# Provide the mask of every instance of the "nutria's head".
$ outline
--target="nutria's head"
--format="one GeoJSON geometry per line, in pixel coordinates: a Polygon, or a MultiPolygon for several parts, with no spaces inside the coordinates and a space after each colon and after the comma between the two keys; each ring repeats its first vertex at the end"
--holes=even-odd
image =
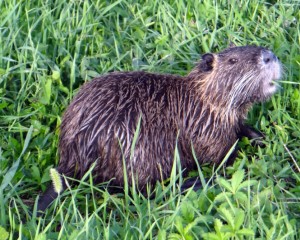
{"type": "Polygon", "coordinates": [[[213,105],[223,107],[231,110],[234,109],[245,108],[255,102],[264,101],[277,91],[278,85],[277,81],[281,76],[281,65],[278,59],[271,51],[261,47],[249,46],[245,46],[241,47],[231,47],[217,54],[204,54],[200,62],[188,77],[191,77],[200,87],[198,88],[205,100],[213,105]]]}

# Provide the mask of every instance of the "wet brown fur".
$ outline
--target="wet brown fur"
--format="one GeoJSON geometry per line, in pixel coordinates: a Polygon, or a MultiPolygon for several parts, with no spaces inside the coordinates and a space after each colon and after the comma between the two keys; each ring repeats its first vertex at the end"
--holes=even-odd
{"type": "Polygon", "coordinates": [[[190,170],[195,169],[196,165],[192,152],[193,147],[199,164],[208,163],[220,163],[229,150],[240,136],[249,129],[245,129],[244,120],[249,109],[253,103],[265,100],[269,95],[264,93],[261,86],[260,78],[264,78],[265,73],[260,66],[262,51],[268,51],[260,47],[247,46],[230,48],[218,54],[206,54],[195,68],[185,77],[171,75],[142,72],[125,72],[111,73],[97,78],[83,85],[79,92],[65,112],[62,120],[59,147],[60,162],[57,169],[60,173],[70,177],[81,178],[91,167],[96,160],[95,168],[92,172],[96,183],[112,180],[111,185],[124,186],[123,169],[123,157],[125,161],[129,183],[133,172],[141,191],[148,183],[152,184],[169,177],[173,165],[175,145],[178,147],[182,169],[190,170]],[[131,157],[131,145],[140,117],[141,121],[140,130],[133,154],[131,157]]]}

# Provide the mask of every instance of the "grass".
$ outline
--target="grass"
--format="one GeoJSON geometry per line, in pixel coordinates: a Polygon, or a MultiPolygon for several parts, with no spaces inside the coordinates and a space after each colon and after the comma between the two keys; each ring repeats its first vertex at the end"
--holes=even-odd
{"type": "Polygon", "coordinates": [[[300,3],[296,1],[242,1],[232,4],[227,1],[193,1],[189,0],[167,1],[100,1],[47,1],[35,0],[29,1],[0,1],[0,177],[0,239],[184,239],[300,239],[300,176],[299,172],[300,158],[300,29],[300,3]],[[104,189],[94,185],[89,174],[75,187],[65,192],[43,217],[36,219],[34,207],[38,194],[50,184],[49,169],[58,163],[57,148],[59,127],[62,113],[76,92],[79,86],[96,76],[110,71],[133,70],[142,69],[147,71],[180,74],[186,74],[203,53],[218,51],[227,47],[230,42],[240,45],[253,44],[268,47],[273,50],[283,63],[285,72],[281,91],[266,103],[255,106],[249,114],[248,121],[266,134],[266,148],[252,147],[245,138],[241,143],[241,151],[234,165],[217,169],[213,166],[202,166],[200,173],[207,177],[215,176],[197,192],[191,190],[181,195],[175,182],[180,176],[177,171],[173,173],[169,184],[165,186],[158,184],[155,189],[156,195],[154,199],[148,199],[136,193],[121,195],[111,195],[104,189]]]}

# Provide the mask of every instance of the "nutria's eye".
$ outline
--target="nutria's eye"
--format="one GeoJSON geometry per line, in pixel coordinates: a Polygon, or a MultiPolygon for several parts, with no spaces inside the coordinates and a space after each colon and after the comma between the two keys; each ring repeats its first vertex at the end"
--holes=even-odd
{"type": "Polygon", "coordinates": [[[229,58],[229,62],[230,64],[234,64],[239,61],[235,58],[231,58],[230,60],[229,58]]]}

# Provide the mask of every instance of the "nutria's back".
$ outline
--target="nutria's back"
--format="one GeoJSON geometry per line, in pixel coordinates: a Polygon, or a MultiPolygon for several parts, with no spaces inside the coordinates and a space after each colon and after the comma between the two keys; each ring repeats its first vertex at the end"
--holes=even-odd
{"type": "Polygon", "coordinates": [[[277,86],[272,82],[280,77],[280,64],[273,53],[263,48],[246,46],[230,48],[218,54],[205,54],[200,62],[192,72],[185,77],[138,72],[128,72],[112,73],[95,79],[83,86],[66,111],[62,122],[59,148],[60,160],[58,171],[66,175],[79,178],[97,161],[94,171],[96,182],[108,181],[114,179],[112,183],[120,186],[124,185],[123,174],[123,156],[125,160],[128,175],[134,174],[141,189],[148,183],[154,183],[158,180],[167,178],[170,174],[173,163],[175,146],[177,145],[180,156],[182,168],[189,170],[195,168],[195,161],[192,155],[192,146],[195,151],[199,163],[210,162],[219,163],[237,139],[245,117],[249,108],[255,102],[264,100],[275,92],[277,86]],[[140,118],[140,131],[132,156],[131,154],[132,140],[140,118]]]}

